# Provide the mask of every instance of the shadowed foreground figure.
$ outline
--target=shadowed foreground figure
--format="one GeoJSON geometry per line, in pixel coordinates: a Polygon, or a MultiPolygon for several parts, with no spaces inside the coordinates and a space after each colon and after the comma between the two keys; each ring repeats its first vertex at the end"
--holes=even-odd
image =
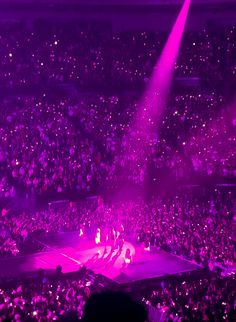
{"type": "Polygon", "coordinates": [[[104,293],[92,295],[90,299],[87,301],[84,312],[84,317],[83,322],[143,322],[147,321],[147,313],[144,307],[140,304],[132,300],[130,296],[124,293],[120,292],[104,292],[104,293]]]}

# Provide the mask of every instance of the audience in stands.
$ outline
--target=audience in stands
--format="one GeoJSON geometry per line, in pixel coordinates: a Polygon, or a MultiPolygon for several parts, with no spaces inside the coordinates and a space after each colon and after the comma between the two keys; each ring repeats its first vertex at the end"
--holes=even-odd
{"type": "MultiPolygon", "coordinates": [[[[39,272],[39,277],[28,280],[14,280],[1,282],[0,299],[0,321],[77,321],[81,320],[85,322],[94,321],[147,321],[147,314],[140,304],[132,301],[128,295],[106,291],[111,285],[104,285],[99,278],[82,267],[78,273],[68,274],[62,274],[59,268],[56,275],[46,277],[42,271],[39,272]]],[[[235,289],[236,284],[234,275],[222,278],[214,274],[196,278],[193,273],[190,277],[188,274],[178,276],[160,281],[153,282],[152,286],[147,286],[137,291],[133,291],[133,295],[137,298],[141,296],[149,312],[149,317],[159,317],[160,321],[223,321],[234,322],[236,310],[235,289]]]]}
{"type": "MultiPolygon", "coordinates": [[[[137,184],[142,184],[148,169],[141,166],[134,169],[133,165],[136,161],[132,153],[122,153],[132,148],[128,139],[128,130],[135,112],[140,95],[139,85],[145,84],[150,76],[168,35],[163,32],[124,32],[112,35],[111,25],[104,23],[71,22],[58,25],[49,22],[32,24],[31,28],[23,23],[12,23],[0,25],[1,63],[0,82],[2,86],[23,91],[24,95],[11,96],[2,100],[0,132],[1,136],[0,161],[3,175],[0,179],[0,196],[5,197],[13,196],[17,186],[33,193],[77,191],[90,193],[103,184],[117,186],[117,181],[127,179],[137,184]],[[48,94],[45,89],[62,83],[67,95],[75,99],[58,98],[58,92],[48,94]],[[35,88],[45,94],[35,95],[26,94],[30,91],[35,92],[35,88]],[[75,89],[75,85],[82,89],[80,95],[75,89]],[[101,94],[93,91],[99,87],[101,94]],[[84,88],[90,92],[84,93],[84,88]],[[112,90],[113,94],[106,94],[112,90]]],[[[192,171],[202,175],[235,176],[235,119],[225,107],[226,103],[222,83],[228,84],[235,79],[235,47],[236,28],[233,26],[217,32],[205,30],[185,33],[178,61],[176,65],[176,76],[181,77],[198,77],[204,85],[204,91],[199,89],[191,93],[173,93],[163,118],[160,131],[149,141],[155,181],[161,169],[167,169],[178,178],[191,176],[192,171]],[[227,141],[227,149],[223,148],[227,141]]]]}
{"type": "MultiPolygon", "coordinates": [[[[112,34],[111,24],[104,22],[82,22],[74,21],[57,24],[45,20],[34,23],[30,26],[22,22],[5,22],[0,25],[1,61],[1,67],[0,84],[7,87],[44,84],[74,82],[85,88],[102,85],[109,79],[111,86],[126,88],[130,86],[134,88],[137,84],[145,83],[150,76],[168,36],[168,32],[148,32],[128,31],[112,34]]],[[[214,31],[204,29],[199,31],[187,31],[184,37],[176,69],[177,76],[184,77],[199,77],[204,80],[204,84],[213,88],[221,84],[227,72],[228,80],[235,79],[235,44],[236,30],[235,26],[231,26],[225,29],[214,31]]]]}
{"type": "Polygon", "coordinates": [[[157,309],[162,317],[161,321],[225,321],[234,322],[236,315],[236,310],[235,293],[236,285],[235,276],[231,276],[226,278],[221,278],[215,276],[191,281],[181,281],[177,278],[174,280],[163,282],[154,289],[148,292],[149,294],[145,300],[147,304],[151,305],[157,309]]]}
{"type": "MultiPolygon", "coordinates": [[[[114,96],[107,96],[94,95],[81,97],[73,104],[67,99],[49,101],[43,97],[36,99],[31,97],[17,98],[15,108],[2,115],[2,125],[0,129],[2,143],[0,152],[3,177],[0,182],[2,188],[0,193],[5,197],[13,196],[16,192],[16,188],[21,187],[30,193],[63,192],[68,191],[91,192],[102,186],[117,185],[119,180],[126,180],[142,185],[147,171],[152,178],[158,181],[158,173],[166,168],[176,179],[183,179],[194,174],[235,177],[235,163],[234,152],[236,147],[234,119],[226,111],[218,113],[219,107],[223,100],[222,96],[212,93],[199,95],[182,94],[175,95],[167,112],[163,119],[159,135],[149,140],[150,152],[150,158],[153,164],[152,171],[144,166],[134,167],[137,162],[134,154],[130,153],[132,146],[130,142],[128,129],[135,111],[135,103],[133,98],[114,96]]],[[[142,145],[138,145],[139,151],[138,155],[142,154],[142,145]]]]}
{"type": "Polygon", "coordinates": [[[87,300],[90,296],[91,292],[99,292],[103,290],[103,287],[95,275],[82,268],[79,272],[71,276],[60,274],[56,276],[47,277],[43,275],[43,271],[41,271],[39,277],[30,280],[20,281],[13,284],[3,284],[0,293],[0,321],[56,321],[77,321],[81,319],[83,315],[84,306],[87,300]]]}

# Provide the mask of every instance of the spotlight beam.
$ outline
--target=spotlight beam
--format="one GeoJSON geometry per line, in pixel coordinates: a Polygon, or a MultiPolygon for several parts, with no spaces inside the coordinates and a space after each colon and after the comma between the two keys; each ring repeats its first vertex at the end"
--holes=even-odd
{"type": "Polygon", "coordinates": [[[135,122],[135,127],[139,128],[140,119],[142,122],[142,128],[146,130],[152,125],[158,125],[160,121],[160,118],[167,103],[168,96],[170,89],[174,71],[175,65],[179,51],[180,46],[186,22],[189,10],[190,4],[190,0],[185,0],[185,1],[175,23],[169,36],[165,46],[159,59],[154,69],[153,73],[142,98],[139,106],[135,122]]]}
{"type": "MultiPolygon", "coordinates": [[[[144,182],[144,175],[151,152],[153,148],[151,143],[154,133],[158,135],[158,129],[163,111],[167,103],[168,96],[170,89],[175,66],[187,18],[190,5],[190,0],[185,0],[176,21],[172,29],[161,55],[155,67],[142,97],[137,106],[137,111],[133,119],[127,132],[123,137],[122,148],[123,159],[127,160],[128,167],[123,166],[120,176],[126,181],[125,186],[129,181],[129,177],[133,174],[135,179],[139,177],[141,182],[144,182]]],[[[121,188],[123,183],[121,181],[121,188]]]]}
{"type": "Polygon", "coordinates": [[[158,133],[158,129],[162,114],[166,106],[171,85],[175,66],[187,18],[190,5],[190,0],[185,0],[180,12],[168,38],[167,42],[157,63],[154,68],[153,73],[144,92],[143,96],[138,104],[137,111],[134,118],[127,135],[129,142],[129,150],[125,153],[132,153],[137,164],[140,168],[140,164],[144,165],[147,160],[151,148],[150,141],[153,137],[153,132],[158,133]],[[139,148],[141,144],[142,149],[139,148]]]}

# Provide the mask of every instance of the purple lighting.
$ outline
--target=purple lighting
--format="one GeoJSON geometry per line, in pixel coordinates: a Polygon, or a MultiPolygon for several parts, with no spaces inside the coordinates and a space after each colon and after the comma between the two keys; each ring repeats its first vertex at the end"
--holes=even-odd
{"type": "Polygon", "coordinates": [[[133,158],[135,166],[141,167],[141,164],[144,168],[150,148],[150,141],[156,136],[155,133],[158,128],[161,116],[167,103],[168,94],[170,90],[175,65],[179,51],[188,13],[190,5],[190,0],[185,0],[185,1],[175,23],[160,57],[153,71],[153,73],[141,100],[138,104],[137,113],[134,120],[134,123],[129,131],[130,139],[130,144],[129,142],[130,150],[127,152],[134,154],[133,158]],[[141,150],[138,148],[141,143],[143,146],[141,153],[136,152],[141,150]]]}
{"type": "Polygon", "coordinates": [[[137,118],[137,122],[141,114],[143,122],[144,120],[146,129],[150,128],[150,117],[152,120],[154,125],[159,123],[160,117],[167,102],[167,98],[170,88],[174,70],[175,65],[179,51],[180,46],[185,26],[190,5],[190,0],[185,0],[185,1],[171,32],[158,62],[154,69],[152,76],[146,89],[142,100],[140,104],[142,110],[138,111],[137,118]]]}
{"type": "Polygon", "coordinates": [[[28,322],[65,321],[78,322],[216,321],[236,322],[236,49],[236,3],[231,5],[225,0],[195,0],[191,2],[186,0],[125,0],[108,0],[62,0],[51,7],[45,6],[45,0],[8,0],[18,6],[2,6],[2,20],[0,24],[0,296],[0,321],[28,322]],[[128,305],[129,301],[119,290],[128,291],[131,297],[142,302],[128,305]]]}

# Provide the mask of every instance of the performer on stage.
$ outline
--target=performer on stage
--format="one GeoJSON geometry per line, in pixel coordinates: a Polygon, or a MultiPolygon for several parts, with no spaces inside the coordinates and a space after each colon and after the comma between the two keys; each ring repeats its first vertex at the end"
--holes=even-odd
{"type": "Polygon", "coordinates": [[[148,238],[146,238],[144,242],[144,251],[146,251],[150,252],[150,242],[148,238]]]}
{"type": "Polygon", "coordinates": [[[101,242],[101,235],[100,228],[97,228],[95,239],[96,246],[97,244],[98,246],[101,242]]]}
{"type": "Polygon", "coordinates": [[[115,228],[112,228],[111,233],[111,238],[112,244],[111,248],[112,252],[116,249],[116,242],[117,234],[115,228]]]}
{"type": "Polygon", "coordinates": [[[80,227],[79,232],[79,236],[82,237],[84,236],[84,233],[82,227],[80,227]]]}
{"type": "Polygon", "coordinates": [[[107,226],[106,226],[104,230],[104,241],[105,245],[104,252],[104,256],[107,252],[107,249],[109,237],[109,230],[107,226]]]}
{"type": "Polygon", "coordinates": [[[128,267],[127,266],[132,262],[132,256],[131,252],[129,248],[127,248],[125,253],[124,260],[124,266],[128,267]]]}
{"type": "Polygon", "coordinates": [[[122,234],[119,233],[118,237],[117,238],[116,243],[118,250],[119,253],[121,253],[123,248],[124,243],[124,239],[122,235],[122,234]]]}

